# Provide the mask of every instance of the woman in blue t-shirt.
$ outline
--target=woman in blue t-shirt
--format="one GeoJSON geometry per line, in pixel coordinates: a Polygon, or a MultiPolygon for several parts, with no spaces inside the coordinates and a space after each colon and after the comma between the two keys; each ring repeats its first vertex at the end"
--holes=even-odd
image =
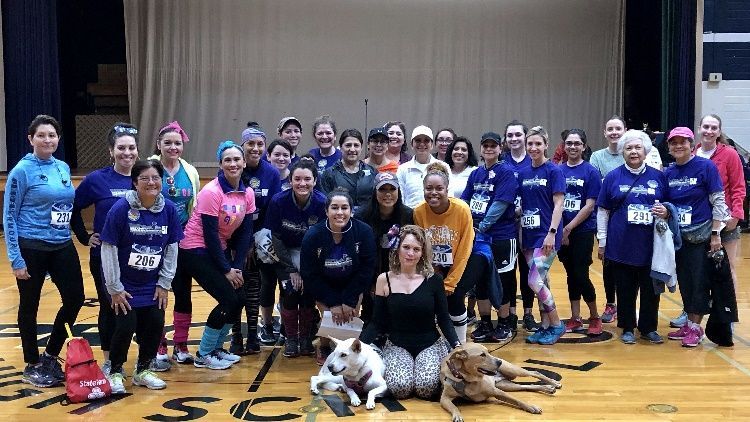
{"type": "MultiPolygon", "coordinates": [[[[372,288],[376,256],[376,251],[373,230],[365,223],[352,218],[354,202],[346,189],[336,188],[325,197],[325,217],[307,231],[302,242],[300,256],[300,272],[307,294],[316,302],[318,309],[322,312],[330,311],[333,323],[338,324],[348,323],[357,316],[363,294],[372,288]]],[[[319,365],[323,365],[331,350],[329,340],[321,337],[319,353],[317,359],[319,365]]]]}
{"type": "Polygon", "coordinates": [[[315,141],[318,147],[310,150],[309,153],[314,159],[319,173],[321,173],[341,160],[342,154],[341,150],[335,146],[337,131],[335,122],[329,116],[325,115],[320,117],[313,122],[312,127],[312,133],[315,141]]]}
{"type": "MultiPolygon", "coordinates": [[[[677,330],[668,334],[669,339],[682,341],[684,347],[695,347],[701,342],[704,332],[700,325],[704,315],[711,313],[711,267],[714,263],[710,255],[722,250],[721,231],[725,222],[731,217],[725,201],[725,193],[718,169],[711,160],[692,155],[694,140],[693,132],[688,127],[676,127],[669,134],[667,141],[670,154],[674,157],[675,163],[664,171],[668,182],[670,200],[678,213],[677,219],[682,237],[682,245],[675,254],[677,278],[683,303],[683,308],[687,314],[687,322],[677,330]]],[[[726,283],[725,289],[733,287],[731,283],[726,283]]]]}
{"type": "Polygon", "coordinates": [[[554,299],[549,288],[548,271],[561,244],[562,234],[562,216],[565,188],[565,180],[560,169],[545,157],[549,142],[549,136],[543,127],[537,126],[530,129],[526,136],[526,151],[531,159],[531,166],[521,169],[518,176],[522,210],[521,221],[521,238],[524,257],[529,266],[528,285],[535,293],[542,307],[542,327],[526,339],[527,342],[548,345],[554,344],[565,333],[565,327],[559,318],[554,299]]]}
{"type": "Polygon", "coordinates": [[[662,172],[646,165],[645,159],[652,146],[649,136],[641,131],[629,130],[619,139],[617,148],[624,157],[625,163],[611,171],[605,176],[597,201],[597,238],[599,242],[599,256],[608,260],[616,287],[618,310],[617,324],[622,330],[621,341],[626,344],[636,344],[634,330],[637,326],[642,338],[654,344],[662,343],[664,339],[656,332],[658,325],[658,310],[660,297],[655,291],[650,275],[653,247],[653,215],[663,218],[668,217],[668,211],[660,201],[664,201],[668,196],[667,180],[662,172]],[[636,301],[640,289],[640,308],[636,325],[636,301]]]}
{"type": "MultiPolygon", "coordinates": [[[[244,307],[247,320],[247,342],[243,344],[243,336],[241,328],[241,313],[237,315],[232,328],[232,340],[229,352],[240,355],[260,353],[257,318],[260,304],[265,303],[262,309],[263,327],[260,340],[269,343],[275,343],[272,314],[276,281],[276,277],[271,265],[264,263],[256,257],[255,248],[250,249],[243,273],[244,283],[242,287],[244,307]],[[270,298],[265,301],[261,297],[265,284],[270,298]]],[[[241,137],[246,165],[241,177],[246,189],[254,190],[256,210],[253,216],[253,232],[258,233],[263,227],[266,211],[273,195],[281,191],[281,184],[279,175],[272,165],[262,159],[265,151],[266,134],[256,122],[249,122],[247,128],[242,132],[241,137]]]]}
{"type": "MultiPolygon", "coordinates": [[[[492,132],[486,132],[480,142],[483,164],[470,174],[461,198],[468,204],[471,211],[474,226],[477,230],[490,238],[492,253],[502,286],[503,294],[498,311],[498,327],[492,327],[489,289],[483,286],[474,289],[479,307],[480,323],[471,335],[475,342],[508,341],[517,328],[517,317],[510,315],[511,299],[515,302],[516,290],[515,264],[517,257],[517,231],[514,203],[518,189],[518,183],[514,174],[510,167],[500,160],[501,146],[500,134],[492,132]]],[[[479,281],[484,284],[486,278],[479,281]]]]}
{"type": "Polygon", "coordinates": [[[80,243],[90,247],[89,269],[93,277],[99,303],[98,330],[101,348],[104,356],[103,371],[108,374],[110,368],[109,353],[114,323],[114,314],[109,306],[109,296],[106,291],[102,274],[101,259],[100,236],[108,210],[132,188],[131,170],[138,157],[138,132],[136,127],[130,124],[119,122],[112,127],[107,136],[112,165],[95,171],[86,176],[76,190],[71,225],[72,229],[80,243]],[[89,234],[84,225],[80,211],[94,205],[93,233],[89,234]]]}
{"type": "Polygon", "coordinates": [[[592,263],[592,255],[596,225],[596,217],[594,211],[601,186],[600,174],[597,169],[583,159],[587,143],[586,134],[582,129],[572,129],[567,132],[563,142],[567,160],[559,165],[565,178],[566,189],[563,207],[563,230],[562,245],[559,251],[559,257],[566,271],[569,298],[571,305],[571,317],[566,323],[566,332],[584,332],[583,323],[581,318],[580,303],[582,296],[589,309],[587,335],[598,335],[602,333],[602,323],[596,304],[596,293],[589,276],[589,268],[592,263]]]}
{"type": "Polygon", "coordinates": [[[111,372],[107,375],[114,395],[126,393],[122,365],[127,361],[128,350],[134,334],[138,337],[139,350],[133,384],[153,389],[163,389],[167,385],[149,368],[156,356],[164,325],[164,314],[168,300],[168,291],[171,287],[177,265],[178,243],[183,237],[178,211],[172,202],[166,201],[161,192],[164,170],[160,162],[155,160],[143,160],[135,163],[131,173],[132,184],[136,190],[130,190],[112,206],[108,213],[100,235],[102,266],[106,287],[115,316],[115,322],[110,345],[111,372]]]}
{"type": "Polygon", "coordinates": [[[311,356],[315,353],[312,343],[314,317],[314,301],[300,268],[300,249],[306,232],[314,225],[325,218],[325,195],[314,189],[318,175],[317,168],[310,155],[303,157],[293,166],[290,173],[291,189],[277,194],[271,199],[266,216],[265,228],[271,231],[273,246],[278,262],[273,264],[277,279],[281,281],[283,291],[281,303],[281,319],[285,329],[286,338],[284,352],[285,357],[311,356]]]}
{"type": "Polygon", "coordinates": [[[50,387],[62,383],[65,378],[58,356],[67,337],[65,324],[73,325],[84,300],[84,290],[79,258],[71,238],[70,223],[75,193],[68,164],[53,157],[60,139],[60,124],[51,116],[37,115],[28,127],[28,136],[33,152],[24,156],[8,174],[4,196],[3,215],[7,252],[19,292],[18,317],[18,328],[20,332],[25,367],[22,377],[23,382],[39,387],[50,387]],[[37,314],[46,274],[50,275],[60,294],[62,303],[58,311],[44,352],[40,355],[38,349],[37,314]]]}
{"type": "MultiPolygon", "coordinates": [[[[200,189],[200,179],[197,170],[182,157],[185,144],[189,142],[189,138],[187,134],[177,121],[173,121],[159,130],[154,150],[155,155],[149,158],[159,160],[164,168],[162,184],[162,193],[164,197],[173,203],[177,209],[181,226],[185,227],[195,205],[195,198],[200,189]]],[[[178,266],[172,285],[173,292],[175,297],[173,316],[173,325],[174,329],[173,338],[174,347],[172,356],[175,361],[182,364],[192,364],[194,359],[187,349],[188,334],[192,318],[192,278],[183,269],[178,266]]],[[[152,370],[165,371],[169,369],[171,365],[168,353],[166,338],[163,334],[152,370]]]]}

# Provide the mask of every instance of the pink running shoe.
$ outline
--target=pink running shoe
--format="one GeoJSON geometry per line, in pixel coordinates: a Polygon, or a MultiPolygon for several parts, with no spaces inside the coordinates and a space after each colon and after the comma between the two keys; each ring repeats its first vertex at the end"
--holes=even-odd
{"type": "Polygon", "coordinates": [[[694,347],[698,346],[701,342],[704,334],[704,332],[701,326],[693,323],[690,323],[686,325],[693,325],[689,329],[688,333],[682,340],[682,347],[694,347]]]}
{"type": "Polygon", "coordinates": [[[605,309],[601,317],[602,322],[606,323],[610,323],[615,321],[617,318],[617,306],[614,304],[606,304],[605,309]]]}
{"type": "Polygon", "coordinates": [[[689,324],[686,324],[675,331],[673,331],[668,333],[668,338],[671,340],[681,340],[688,336],[690,332],[689,324]]]}

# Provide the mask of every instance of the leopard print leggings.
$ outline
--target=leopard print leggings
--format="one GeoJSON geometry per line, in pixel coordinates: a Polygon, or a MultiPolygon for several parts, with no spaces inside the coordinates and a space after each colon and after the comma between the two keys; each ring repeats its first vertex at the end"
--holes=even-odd
{"type": "Polygon", "coordinates": [[[441,361],[449,354],[449,347],[445,339],[441,337],[431,346],[423,350],[417,355],[416,360],[406,349],[393,345],[389,340],[384,347],[385,380],[389,390],[398,399],[405,399],[415,393],[417,397],[424,399],[431,399],[441,392],[440,373],[441,361]]]}

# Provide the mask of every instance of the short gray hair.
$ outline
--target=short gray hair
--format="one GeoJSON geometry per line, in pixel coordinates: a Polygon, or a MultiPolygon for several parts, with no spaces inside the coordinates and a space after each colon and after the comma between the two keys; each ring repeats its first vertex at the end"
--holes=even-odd
{"type": "Polygon", "coordinates": [[[633,141],[640,141],[642,144],[646,155],[648,155],[652,148],[652,143],[651,139],[648,134],[640,130],[635,130],[631,129],[626,131],[621,137],[618,141],[617,146],[617,152],[622,155],[626,143],[633,141]]]}

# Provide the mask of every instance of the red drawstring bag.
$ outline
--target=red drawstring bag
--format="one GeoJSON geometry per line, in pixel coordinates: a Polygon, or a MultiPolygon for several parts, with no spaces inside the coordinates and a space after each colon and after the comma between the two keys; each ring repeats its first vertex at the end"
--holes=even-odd
{"type": "Polygon", "coordinates": [[[108,380],[105,376],[94,358],[92,350],[87,340],[83,338],[71,338],[67,344],[65,367],[66,391],[69,403],[77,403],[99,399],[107,397],[111,395],[111,387],[108,380]]]}

